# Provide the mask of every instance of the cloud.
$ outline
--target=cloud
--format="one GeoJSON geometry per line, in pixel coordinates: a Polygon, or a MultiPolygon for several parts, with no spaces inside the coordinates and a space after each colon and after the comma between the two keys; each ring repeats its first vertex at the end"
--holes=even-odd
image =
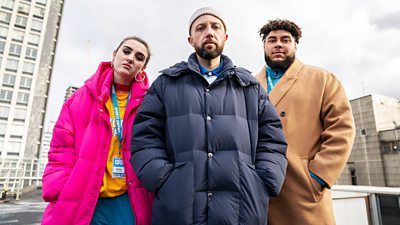
{"type": "Polygon", "coordinates": [[[400,30],[400,10],[398,10],[391,13],[384,15],[372,20],[372,24],[376,25],[377,27],[377,29],[383,29],[381,30],[389,29],[393,29],[400,30]]]}

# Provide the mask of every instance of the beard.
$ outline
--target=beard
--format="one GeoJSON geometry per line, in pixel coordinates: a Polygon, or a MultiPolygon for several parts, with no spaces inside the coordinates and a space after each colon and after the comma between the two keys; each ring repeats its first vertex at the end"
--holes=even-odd
{"type": "Polygon", "coordinates": [[[207,50],[203,47],[205,46],[195,46],[195,51],[198,55],[204,59],[209,60],[213,59],[221,55],[223,51],[224,46],[223,45],[221,46],[216,45],[216,46],[215,50],[207,50]]]}
{"type": "Polygon", "coordinates": [[[295,59],[295,54],[287,56],[283,61],[274,61],[269,58],[266,53],[264,55],[265,61],[268,66],[273,69],[286,70],[287,70],[294,61],[295,59]]]}

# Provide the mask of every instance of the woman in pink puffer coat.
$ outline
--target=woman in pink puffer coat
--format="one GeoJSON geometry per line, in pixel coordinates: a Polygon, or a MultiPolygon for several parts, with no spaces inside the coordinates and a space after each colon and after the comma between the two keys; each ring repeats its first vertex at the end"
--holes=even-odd
{"type": "Polygon", "coordinates": [[[113,62],[102,62],[99,66],[97,72],[85,82],[84,86],[77,90],[64,104],[57,122],[54,128],[48,159],[43,178],[43,199],[50,204],[45,209],[42,221],[43,225],[52,224],[62,225],[73,224],[125,224],[150,225],[153,194],[143,187],[130,165],[130,145],[131,129],[136,112],[149,86],[147,75],[144,71],[150,57],[150,52],[147,43],[138,37],[129,37],[124,39],[113,53],[113,62]]]}

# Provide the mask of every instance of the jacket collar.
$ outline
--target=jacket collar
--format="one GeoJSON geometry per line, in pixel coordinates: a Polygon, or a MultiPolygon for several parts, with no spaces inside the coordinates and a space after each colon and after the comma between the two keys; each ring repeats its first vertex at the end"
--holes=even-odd
{"type": "MultiPolygon", "coordinates": [[[[304,64],[299,60],[296,58],[292,65],[286,71],[281,79],[271,91],[269,95],[271,101],[275,107],[286,93],[292,86],[297,79],[299,75],[299,71],[303,68],[304,64]]],[[[266,66],[264,66],[261,70],[256,76],[257,80],[261,83],[261,85],[266,91],[268,90],[266,76],[266,66]]]]}
{"type": "MultiPolygon", "coordinates": [[[[217,82],[226,79],[234,78],[241,86],[247,86],[253,84],[257,84],[257,80],[253,77],[249,71],[243,68],[237,67],[234,65],[230,58],[222,54],[221,53],[221,57],[224,63],[224,65],[221,74],[216,81],[217,82]]],[[[159,72],[168,76],[175,77],[181,76],[189,72],[193,72],[201,75],[198,62],[197,60],[196,53],[192,53],[189,57],[187,62],[183,61],[178,63],[171,67],[159,72]]]]}
{"type": "MultiPolygon", "coordinates": [[[[113,82],[114,75],[113,70],[111,66],[111,62],[101,62],[95,74],[85,81],[85,85],[93,95],[94,97],[99,98],[105,100],[110,94],[111,86],[113,82]]],[[[143,82],[133,82],[131,86],[131,99],[138,97],[143,97],[148,89],[149,85],[147,74],[145,74],[145,78],[143,82]]]]}

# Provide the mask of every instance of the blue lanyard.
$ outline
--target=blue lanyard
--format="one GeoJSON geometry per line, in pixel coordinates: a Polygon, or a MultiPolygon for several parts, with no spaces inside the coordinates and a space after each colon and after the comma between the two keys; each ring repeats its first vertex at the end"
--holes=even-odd
{"type": "MultiPolygon", "coordinates": [[[[120,115],[117,98],[116,96],[116,92],[114,84],[112,84],[112,88],[111,93],[113,105],[115,117],[116,123],[116,131],[120,142],[122,145],[123,132],[121,120],[120,115]]],[[[131,93],[130,91],[126,102],[126,106],[127,106],[130,98],[131,93]]]]}

